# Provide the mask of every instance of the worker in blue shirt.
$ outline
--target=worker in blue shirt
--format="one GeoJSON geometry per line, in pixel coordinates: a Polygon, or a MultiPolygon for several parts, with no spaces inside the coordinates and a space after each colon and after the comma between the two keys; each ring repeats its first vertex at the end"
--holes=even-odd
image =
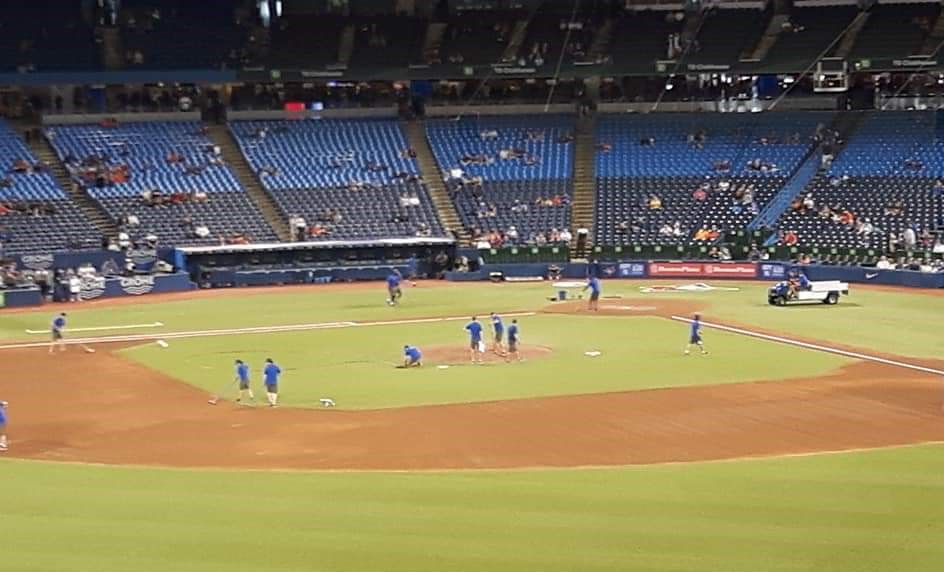
{"type": "Polygon", "coordinates": [[[402,279],[399,271],[395,269],[386,278],[387,291],[388,290],[387,304],[391,306],[396,305],[402,296],[402,292],[400,287],[401,279],[402,279]]]}
{"type": "Polygon", "coordinates": [[[239,389],[239,393],[236,402],[240,403],[247,394],[249,398],[252,402],[255,402],[254,394],[250,386],[250,368],[246,363],[239,359],[235,360],[235,374],[239,389]]]}
{"type": "Polygon", "coordinates": [[[464,329],[469,333],[470,339],[470,357],[472,363],[480,363],[479,353],[480,346],[482,343],[482,326],[474,315],[464,329]]]}
{"type": "Polygon", "coordinates": [[[519,327],[516,319],[513,319],[507,333],[508,349],[506,356],[506,361],[509,361],[513,358],[518,361],[522,361],[519,353],[518,346],[520,339],[519,327]]]}
{"type": "Polygon", "coordinates": [[[591,275],[588,279],[587,283],[583,289],[583,292],[590,288],[590,297],[588,303],[588,310],[593,311],[598,311],[598,302],[601,290],[599,281],[596,276],[591,275]]]}
{"type": "Polygon", "coordinates": [[[490,314],[494,335],[493,351],[500,355],[504,355],[503,338],[504,340],[504,324],[501,317],[493,312],[490,314]]]}
{"type": "Polygon", "coordinates": [[[422,354],[418,347],[408,345],[404,345],[404,361],[403,368],[418,367],[422,365],[422,354]]]}
{"type": "Polygon", "coordinates": [[[700,315],[696,313],[690,323],[690,335],[689,342],[684,352],[685,355],[689,355],[691,349],[694,345],[699,348],[703,356],[708,354],[704,347],[701,335],[701,328],[700,315]]]}
{"type": "Polygon", "coordinates": [[[53,318],[51,325],[51,342],[49,348],[49,354],[53,353],[55,346],[59,346],[60,351],[65,351],[66,347],[64,337],[64,330],[66,326],[66,313],[62,312],[53,318]]]}
{"type": "Polygon", "coordinates": [[[277,407],[279,378],[281,370],[274,362],[271,358],[267,358],[263,371],[265,388],[268,402],[271,407],[277,407]]]}

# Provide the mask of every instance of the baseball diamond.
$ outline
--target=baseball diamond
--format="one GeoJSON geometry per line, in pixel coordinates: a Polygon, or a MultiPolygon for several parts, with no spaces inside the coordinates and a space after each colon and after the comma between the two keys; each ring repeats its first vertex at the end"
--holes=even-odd
{"type": "Polygon", "coordinates": [[[900,572],[938,572],[944,562],[944,209],[944,3],[937,0],[718,0],[688,3],[651,0],[5,0],[0,32],[0,572],[900,572]]]}

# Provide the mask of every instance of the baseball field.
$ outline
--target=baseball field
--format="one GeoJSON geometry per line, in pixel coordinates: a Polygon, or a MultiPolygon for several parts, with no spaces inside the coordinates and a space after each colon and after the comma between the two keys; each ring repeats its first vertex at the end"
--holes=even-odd
{"type": "Polygon", "coordinates": [[[0,399],[8,400],[10,450],[1,456],[3,549],[0,570],[32,571],[171,570],[189,572],[423,570],[703,570],[938,571],[944,561],[944,378],[940,329],[944,300],[939,292],[857,287],[837,305],[767,306],[763,283],[724,283],[709,291],[640,292],[650,281],[604,281],[600,312],[587,312],[584,300],[555,302],[549,284],[421,284],[406,288],[401,306],[386,306],[383,286],[372,284],[206,291],[0,313],[0,399]],[[509,363],[488,352],[484,364],[470,365],[465,323],[477,315],[489,334],[489,312],[519,321],[523,362],[509,363]],[[261,405],[261,369],[267,357],[282,367],[279,409],[261,405]],[[234,404],[233,360],[249,362],[259,404],[234,404]],[[48,354],[46,331],[55,312],[68,311],[67,351],[48,354]],[[701,314],[707,355],[684,355],[691,315],[701,314]],[[419,346],[424,355],[422,368],[399,369],[404,344],[419,346]]]}

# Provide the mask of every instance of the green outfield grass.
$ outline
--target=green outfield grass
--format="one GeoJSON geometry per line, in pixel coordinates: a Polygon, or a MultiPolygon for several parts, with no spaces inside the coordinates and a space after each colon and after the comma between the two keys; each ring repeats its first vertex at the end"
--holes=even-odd
{"type": "MultiPolygon", "coordinates": [[[[261,293],[248,290],[245,297],[224,296],[186,301],[163,302],[108,308],[76,306],[70,309],[72,327],[84,327],[162,321],[166,331],[319,322],[462,315],[487,312],[538,309],[547,304],[552,288],[546,284],[456,284],[444,287],[406,288],[403,306],[395,308],[384,307],[385,292],[379,284],[376,289],[328,290],[321,292],[287,288],[261,293]]],[[[611,280],[604,282],[604,294],[662,299],[691,298],[702,300],[710,306],[708,313],[724,318],[775,330],[910,356],[932,358],[941,354],[938,318],[944,314],[944,298],[903,291],[894,293],[858,289],[853,284],[851,294],[834,307],[825,307],[819,304],[774,308],[767,306],[764,283],[736,283],[742,291],[693,294],[639,294],[639,287],[654,281],[611,280]],[[903,335],[901,326],[907,327],[908,335],[903,335]]],[[[51,317],[48,309],[28,313],[0,314],[0,339],[25,338],[24,329],[47,329],[51,317]]]]}
{"type": "Polygon", "coordinates": [[[196,572],[427,571],[703,571],[930,572],[940,570],[944,557],[944,446],[919,447],[812,457],[618,469],[426,474],[207,472],[65,465],[14,461],[0,462],[5,493],[2,502],[3,546],[0,569],[21,572],[95,572],[113,570],[196,572]]]}
{"type": "Polygon", "coordinates": [[[425,404],[495,400],[535,396],[592,393],[649,388],[814,376],[830,371],[849,361],[837,356],[788,347],[723,332],[705,333],[712,356],[681,355],[688,335],[687,325],[653,317],[591,317],[547,314],[520,318],[525,345],[534,344],[553,349],[549,357],[518,364],[468,365],[465,360],[444,370],[436,367],[438,362],[430,358],[422,369],[396,369],[405,342],[427,349],[447,343],[458,349],[466,348],[465,320],[430,323],[355,327],[328,330],[172,340],[167,350],[153,344],[125,350],[126,356],[214,393],[232,376],[233,360],[239,358],[253,365],[257,387],[264,358],[272,356],[285,370],[281,387],[281,403],[291,406],[317,406],[319,397],[331,396],[341,408],[370,408],[425,404]],[[589,349],[603,352],[598,358],[583,355],[589,349]]]}

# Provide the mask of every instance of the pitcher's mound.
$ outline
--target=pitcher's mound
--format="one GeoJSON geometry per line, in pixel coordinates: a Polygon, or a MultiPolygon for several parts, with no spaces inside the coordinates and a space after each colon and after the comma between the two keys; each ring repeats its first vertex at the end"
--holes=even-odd
{"type": "MultiPolygon", "coordinates": [[[[424,366],[453,365],[471,365],[470,354],[467,346],[459,345],[450,345],[448,346],[435,346],[422,349],[424,366]]],[[[520,345],[519,354],[522,359],[530,361],[547,358],[552,354],[552,349],[544,346],[530,345],[520,345]]],[[[477,358],[488,364],[505,364],[505,357],[497,354],[490,350],[484,353],[477,353],[477,358]]]]}

